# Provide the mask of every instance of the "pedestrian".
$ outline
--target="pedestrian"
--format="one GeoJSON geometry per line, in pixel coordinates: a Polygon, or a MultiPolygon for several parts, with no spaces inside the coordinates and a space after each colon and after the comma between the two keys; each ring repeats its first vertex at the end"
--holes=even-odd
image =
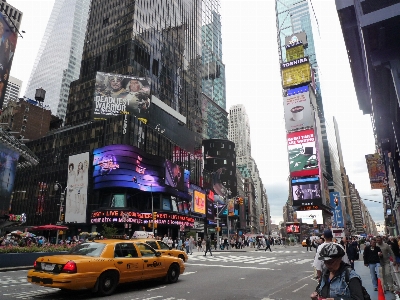
{"type": "Polygon", "coordinates": [[[266,252],[268,248],[270,251],[271,252],[272,252],[271,248],[270,245],[271,247],[270,240],[267,238],[265,241],[266,245],[265,250],[266,252]]]}
{"type": "Polygon", "coordinates": [[[363,253],[364,265],[370,269],[370,274],[373,286],[375,291],[379,290],[378,289],[378,285],[377,280],[379,273],[380,261],[379,254],[381,253],[381,249],[376,244],[376,240],[377,239],[373,238],[370,241],[370,245],[365,247],[363,253]]]}
{"type": "Polygon", "coordinates": [[[400,247],[399,247],[397,239],[394,237],[392,237],[391,240],[392,242],[391,247],[393,252],[395,256],[396,265],[395,266],[395,272],[398,272],[398,265],[400,262],[400,247]]]}
{"type": "Polygon", "coordinates": [[[350,264],[352,269],[354,269],[354,261],[359,259],[357,258],[358,252],[358,246],[357,242],[349,241],[346,239],[344,239],[345,250],[347,255],[349,259],[350,264]]]}
{"type": "Polygon", "coordinates": [[[342,258],[345,254],[344,250],[338,243],[329,243],[324,245],[319,254],[318,259],[324,261],[325,268],[315,292],[313,292],[310,296],[312,300],[325,299],[364,299],[363,288],[360,276],[347,264],[343,262],[342,258]]]}
{"type": "Polygon", "coordinates": [[[217,238],[215,238],[214,241],[214,250],[217,250],[217,246],[218,242],[217,243],[217,238]]]}
{"type": "Polygon", "coordinates": [[[391,268],[390,263],[392,260],[395,267],[396,263],[396,259],[394,254],[391,248],[387,243],[383,242],[382,238],[381,236],[377,236],[376,238],[376,242],[377,246],[381,249],[380,255],[378,252],[378,254],[380,258],[380,264],[382,268],[382,273],[383,281],[386,287],[386,291],[394,292],[393,281],[393,279],[391,273],[391,268]]]}
{"type": "Polygon", "coordinates": [[[308,251],[312,251],[311,246],[311,242],[310,237],[307,236],[306,241],[306,249],[307,253],[308,251]]]}
{"type": "Polygon", "coordinates": [[[207,236],[206,235],[205,244],[205,252],[204,256],[206,256],[207,252],[209,251],[212,257],[211,246],[211,241],[209,237],[207,236]]]}
{"type": "Polygon", "coordinates": [[[192,255],[193,253],[193,249],[195,246],[195,242],[193,237],[191,236],[190,235],[189,242],[190,242],[189,245],[190,254],[192,255]]]}
{"type": "Polygon", "coordinates": [[[186,253],[189,254],[190,252],[190,243],[189,238],[186,238],[185,243],[184,241],[185,250],[186,248],[186,253]]]}

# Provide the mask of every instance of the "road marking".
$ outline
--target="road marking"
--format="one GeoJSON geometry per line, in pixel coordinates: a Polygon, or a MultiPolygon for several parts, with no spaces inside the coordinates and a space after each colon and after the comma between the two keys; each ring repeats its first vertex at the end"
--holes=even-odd
{"type": "Polygon", "coordinates": [[[308,285],[309,284],[304,284],[303,286],[299,287],[299,288],[292,291],[294,293],[298,291],[304,287],[308,285]]]}
{"type": "Polygon", "coordinates": [[[180,276],[192,274],[196,273],[198,271],[193,271],[195,272],[186,272],[180,275],[180,276]]]}
{"type": "MultiPolygon", "coordinates": [[[[161,287],[155,288],[147,290],[148,291],[152,291],[165,288],[167,286],[163,286],[161,287]]],[[[147,299],[151,299],[153,298],[149,298],[147,299]]]]}
{"type": "Polygon", "coordinates": [[[287,288],[296,284],[303,280],[311,278],[314,275],[312,275],[304,277],[293,283],[288,286],[286,286],[268,295],[269,296],[271,296],[285,289],[287,289],[287,288]]]}
{"type": "Polygon", "coordinates": [[[255,267],[250,267],[232,266],[218,265],[200,264],[196,264],[188,263],[185,265],[197,266],[214,267],[231,268],[246,269],[263,270],[282,270],[280,269],[267,268],[255,267]]]}

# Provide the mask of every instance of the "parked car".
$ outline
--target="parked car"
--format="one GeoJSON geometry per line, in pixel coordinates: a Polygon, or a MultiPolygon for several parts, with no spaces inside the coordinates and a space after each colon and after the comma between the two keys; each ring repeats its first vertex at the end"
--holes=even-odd
{"type": "Polygon", "coordinates": [[[185,266],[182,259],[171,256],[163,256],[146,243],[130,240],[97,240],[95,241],[82,243],[77,245],[64,255],[44,256],[37,259],[34,263],[33,269],[29,270],[27,276],[28,282],[42,286],[47,287],[57,288],[65,290],[74,290],[91,289],[104,297],[113,293],[119,283],[123,283],[135,281],[157,279],[163,278],[168,283],[176,283],[180,275],[185,271],[185,266]]]}

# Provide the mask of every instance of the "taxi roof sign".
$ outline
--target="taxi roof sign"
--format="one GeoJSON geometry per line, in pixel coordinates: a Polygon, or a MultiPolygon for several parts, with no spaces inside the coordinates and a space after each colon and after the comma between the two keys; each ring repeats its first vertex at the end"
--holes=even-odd
{"type": "Polygon", "coordinates": [[[132,236],[132,238],[154,238],[154,234],[152,232],[142,231],[135,231],[132,236]]]}

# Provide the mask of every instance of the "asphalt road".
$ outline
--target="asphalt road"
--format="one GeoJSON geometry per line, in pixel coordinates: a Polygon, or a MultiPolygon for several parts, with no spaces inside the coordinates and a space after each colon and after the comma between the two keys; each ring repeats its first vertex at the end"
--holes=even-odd
{"type": "MultiPolygon", "coordinates": [[[[244,252],[218,252],[211,256],[204,257],[202,253],[193,252],[186,264],[186,271],[175,284],[165,284],[161,282],[142,282],[123,285],[118,287],[114,295],[106,299],[150,300],[221,300],[226,299],[287,300],[310,299],[309,296],[318,283],[312,278],[313,274],[312,263],[315,252],[306,252],[304,247],[296,246],[288,247],[274,246],[272,252],[258,251],[249,248],[244,252]]],[[[26,281],[26,270],[0,272],[0,299],[4,300],[19,299],[94,299],[98,297],[87,291],[68,293],[63,292],[57,289],[46,288],[31,284],[26,281]]]]}

